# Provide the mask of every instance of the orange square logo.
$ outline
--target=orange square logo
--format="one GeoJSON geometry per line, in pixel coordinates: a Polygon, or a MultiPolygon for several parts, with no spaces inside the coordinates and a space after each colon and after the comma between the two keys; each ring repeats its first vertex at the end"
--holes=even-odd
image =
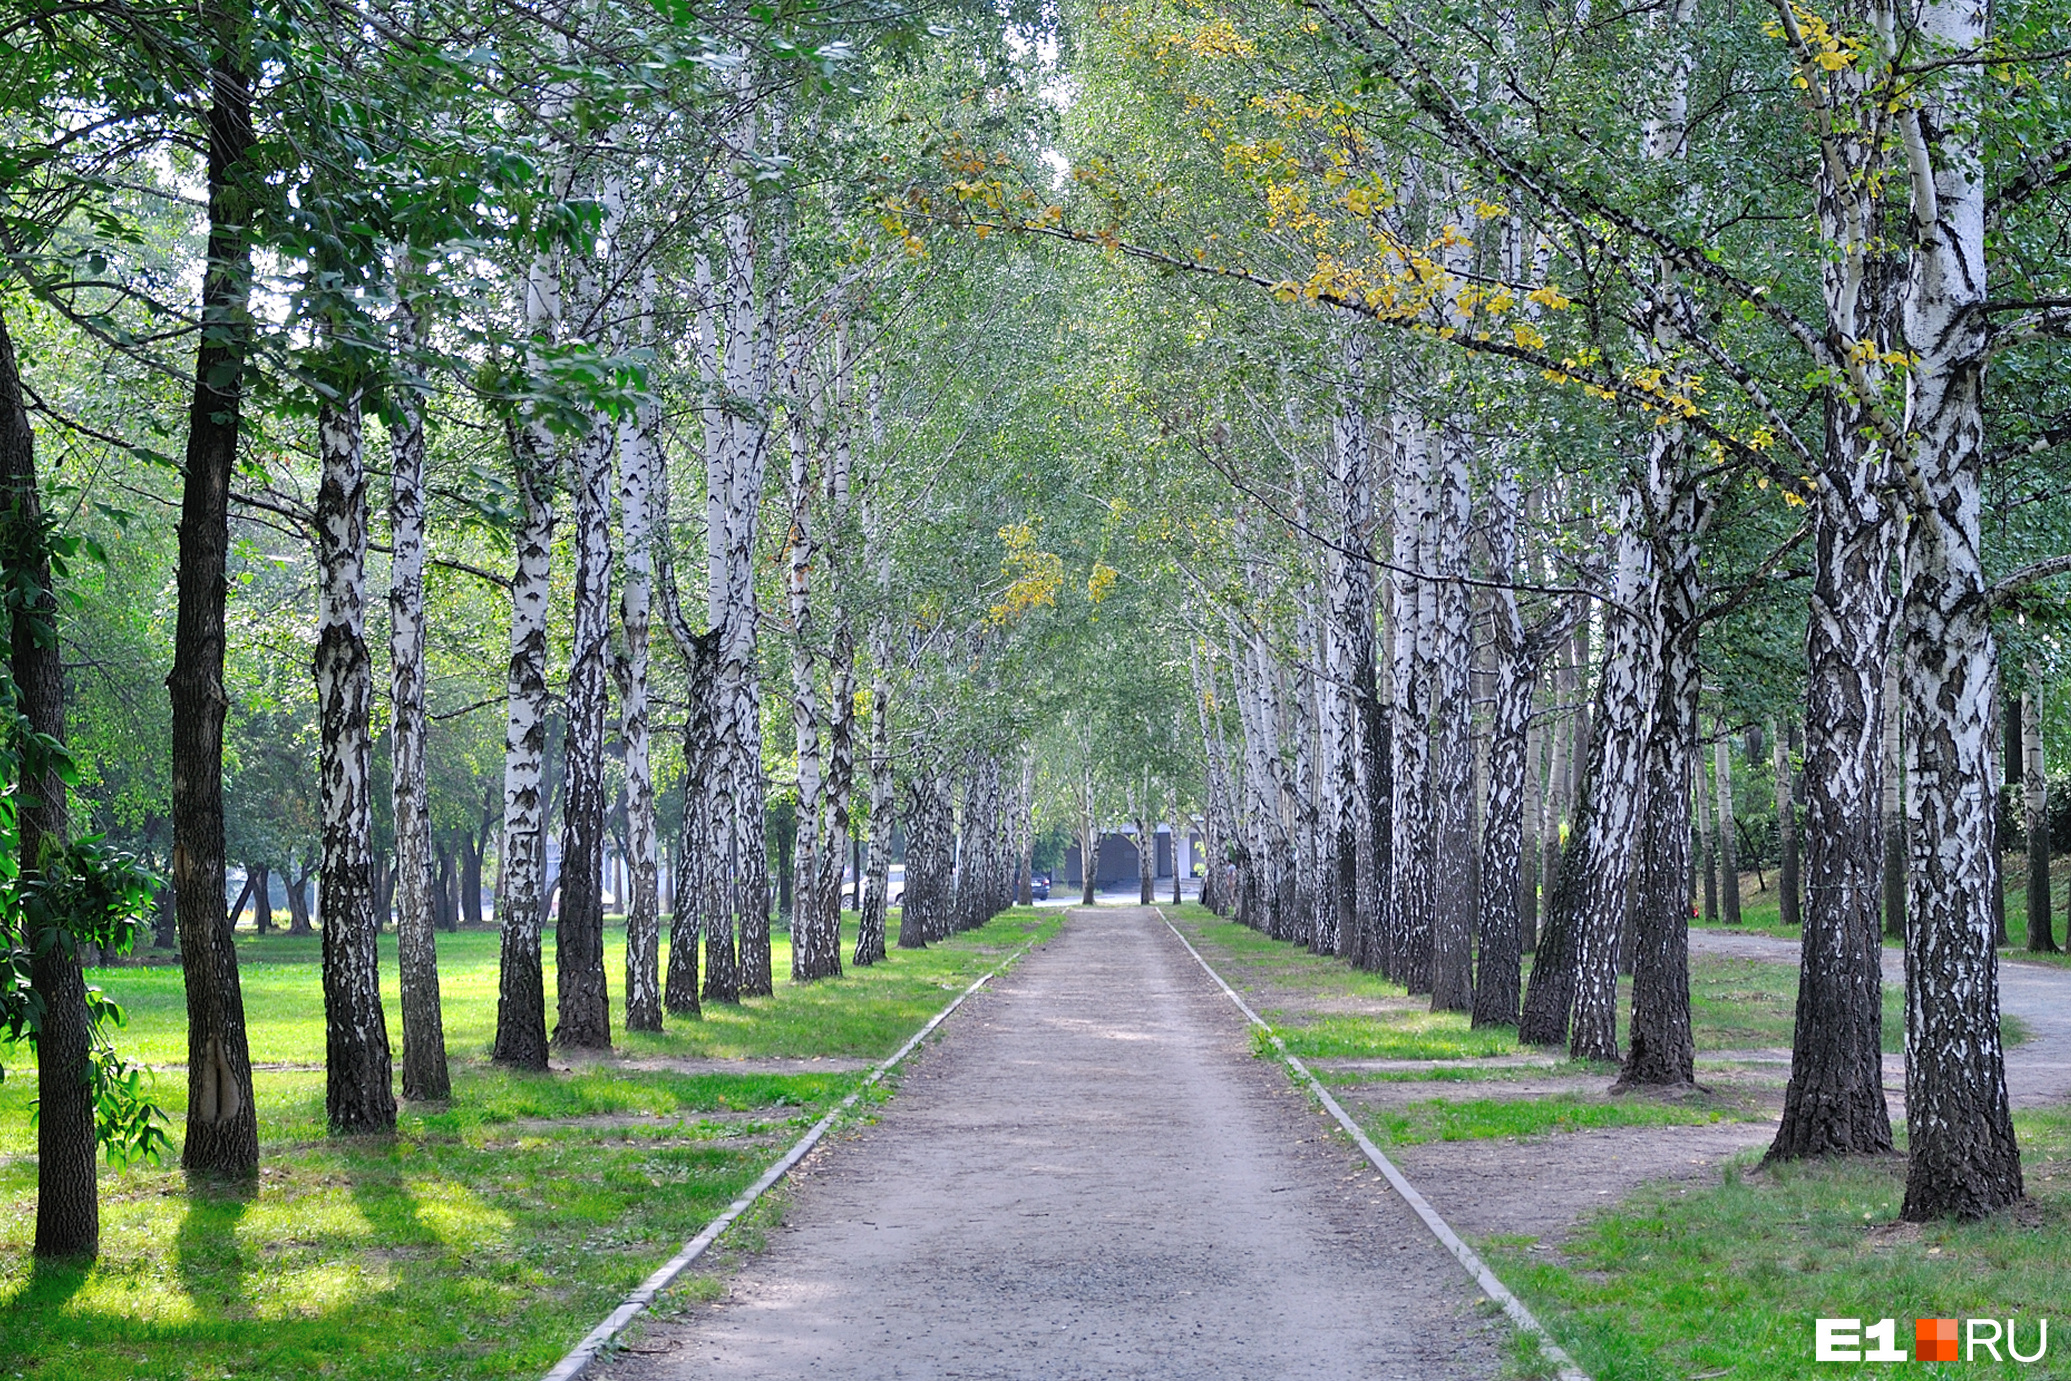
{"type": "Polygon", "coordinates": [[[1944,1361],[1953,1362],[1958,1360],[1958,1321],[1954,1319],[1916,1319],[1916,1346],[1915,1361],[1944,1361]]]}

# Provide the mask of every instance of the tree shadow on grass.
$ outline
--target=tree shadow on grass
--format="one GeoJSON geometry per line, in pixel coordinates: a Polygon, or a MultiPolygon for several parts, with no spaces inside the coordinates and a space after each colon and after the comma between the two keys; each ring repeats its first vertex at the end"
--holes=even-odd
{"type": "Polygon", "coordinates": [[[383,1149],[370,1142],[355,1149],[360,1151],[350,1177],[350,1190],[356,1204],[374,1230],[376,1247],[385,1251],[435,1255],[446,1250],[443,1237],[425,1221],[419,1212],[418,1200],[404,1180],[397,1147],[393,1142],[383,1149]]]}
{"type": "Polygon", "coordinates": [[[247,1267],[237,1240],[237,1227],[258,1195],[258,1182],[193,1175],[188,1176],[188,1211],[174,1239],[174,1267],[195,1309],[203,1316],[221,1318],[232,1314],[247,1302],[244,1281],[247,1267]]]}

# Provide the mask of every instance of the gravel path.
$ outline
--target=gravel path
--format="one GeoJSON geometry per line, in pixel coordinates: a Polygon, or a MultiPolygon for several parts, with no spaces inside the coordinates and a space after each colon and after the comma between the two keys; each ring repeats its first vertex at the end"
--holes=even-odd
{"type": "Polygon", "coordinates": [[[1506,1330],[1486,1320],[1461,1269],[1292,1087],[1278,1064],[1252,1058],[1244,1022],[1149,909],[1076,910],[1064,931],[951,1021],[878,1122],[809,1160],[785,1223],[731,1283],[729,1299],[646,1327],[635,1348],[610,1364],[612,1378],[1039,1378],[1491,1378],[1501,1370],[1506,1330]]]}

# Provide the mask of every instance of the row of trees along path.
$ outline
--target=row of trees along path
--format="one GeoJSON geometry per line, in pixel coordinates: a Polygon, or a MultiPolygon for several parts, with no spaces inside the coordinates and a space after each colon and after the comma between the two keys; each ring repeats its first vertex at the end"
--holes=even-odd
{"type": "MultiPolygon", "coordinates": [[[[0,349],[18,799],[12,1012],[38,1032],[52,1253],[93,1251],[93,1150],[79,1074],[116,1068],[78,958],[132,941],[147,888],[121,854],[67,840],[64,681],[39,657],[96,616],[54,598],[90,535],[60,531],[36,447],[87,448],[107,483],[71,520],[88,529],[134,491],[175,504],[162,802],[189,1026],[186,1168],[249,1178],[260,1158],[256,1104],[226,889],[225,752],[250,543],[287,532],[305,578],[326,1035],[327,1116],[336,1134],[386,1131],[397,1115],[376,951],[392,878],[402,971],[402,1095],[449,1090],[436,956],[430,760],[447,738],[429,646],[487,625],[499,666],[449,718],[502,718],[469,848],[494,851],[501,972],[492,1058],[519,1069],[613,1040],[601,873],[619,810],[628,868],[625,1027],[772,992],[772,893],[790,892],[793,980],[839,976],[843,858],[867,834],[853,965],[984,920],[1029,876],[1038,832],[1075,832],[1091,861],[1106,821],[1168,819],[1207,838],[1209,902],[1252,924],[1657,1088],[1692,1079],[1686,932],[1706,740],[1774,720],[1783,836],[1804,872],[1802,993],[1778,1157],[1880,1152],[1893,1144],[1880,1078],[1879,925],[1904,917],[1910,1218],[1991,1213],[2022,1197],[1996,1011],[2003,659],[2047,702],[2063,488],[2023,479],[2061,446],[2062,203],[2071,167],[2051,0],[2003,26],[1965,0],[1813,10],[1504,11],[1446,32],[1335,0],[1088,13],[826,14],[687,4],[322,10],[210,0],[173,18],[95,6],[10,36],[1,324],[35,330],[36,356],[0,349]],[[376,844],[384,735],[394,871],[376,844]],[[902,907],[891,922],[894,818],[906,843],[902,907]],[[1616,981],[1629,968],[1634,1005],[1620,1044],[1616,981]]],[[[1716,841],[1734,894],[1730,757],[1718,756],[1716,841]]],[[[100,1136],[154,1150],[152,1118],[132,1105],[100,1136]]]]}

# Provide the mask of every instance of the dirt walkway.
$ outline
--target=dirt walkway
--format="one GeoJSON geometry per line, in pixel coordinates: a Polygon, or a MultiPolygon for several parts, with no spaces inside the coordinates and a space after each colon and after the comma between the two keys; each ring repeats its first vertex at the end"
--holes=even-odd
{"type": "Polygon", "coordinates": [[[1066,930],[954,1019],[875,1124],[809,1161],[784,1225],[732,1283],[730,1299],[648,1328],[607,1373],[614,1378],[1045,1378],[1493,1378],[1504,1354],[1504,1330],[1480,1316],[1478,1296],[1453,1260],[1294,1090],[1278,1064],[1252,1058],[1245,1025],[1150,909],[1075,911],[1066,930]]]}

